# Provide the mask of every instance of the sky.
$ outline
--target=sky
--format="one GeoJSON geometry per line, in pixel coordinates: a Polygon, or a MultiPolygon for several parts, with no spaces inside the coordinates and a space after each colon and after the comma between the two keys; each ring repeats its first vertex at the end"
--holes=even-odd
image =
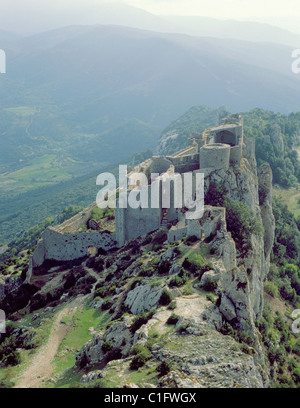
{"type": "Polygon", "coordinates": [[[129,0],[123,0],[128,4],[142,8],[150,12],[158,14],[199,15],[220,18],[242,18],[269,16],[300,16],[300,4],[299,0],[213,0],[129,0]]]}
{"type": "MultiPolygon", "coordinates": [[[[0,29],[13,32],[26,33],[40,32],[58,27],[77,24],[104,24],[99,19],[102,13],[99,8],[104,4],[114,5],[113,15],[122,15],[127,13],[120,7],[116,4],[123,4],[133,6],[157,15],[182,15],[212,17],[222,19],[233,19],[259,21],[277,25],[300,34],[300,22],[296,17],[300,18],[300,0],[294,0],[0,0],[0,29]],[[272,16],[280,16],[277,20],[271,20],[272,16]]],[[[122,21],[112,23],[123,25],[122,21]]],[[[140,18],[138,13],[136,18],[140,18]]]]}
{"type": "Polygon", "coordinates": [[[300,16],[300,4],[299,0],[1,0],[0,7],[0,12],[7,11],[12,11],[18,14],[22,9],[30,13],[42,9],[46,10],[49,8],[57,7],[57,9],[72,8],[83,6],[87,7],[91,4],[112,3],[123,3],[140,8],[155,14],[170,15],[195,15],[208,16],[220,18],[243,18],[267,16],[300,16]]]}

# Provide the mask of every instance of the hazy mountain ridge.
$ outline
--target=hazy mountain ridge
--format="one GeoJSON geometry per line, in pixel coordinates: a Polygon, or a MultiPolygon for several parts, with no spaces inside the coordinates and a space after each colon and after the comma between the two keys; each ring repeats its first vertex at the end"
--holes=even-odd
{"type": "MultiPolygon", "coordinates": [[[[134,119],[144,122],[148,126],[162,129],[169,122],[192,105],[204,104],[214,106],[217,101],[223,101],[230,110],[246,110],[256,106],[256,101],[260,100],[261,105],[269,109],[282,111],[297,110],[300,87],[299,77],[291,73],[291,60],[289,47],[264,44],[245,43],[237,40],[223,40],[156,33],[132,28],[96,26],[92,27],[71,27],[21,39],[12,49],[7,49],[8,71],[1,79],[3,85],[0,105],[3,109],[21,106],[36,107],[39,111],[31,125],[31,129],[36,128],[35,141],[46,139],[65,139],[77,134],[99,134],[134,119]],[[51,136],[47,134],[54,122],[56,127],[51,136]]],[[[2,128],[2,144],[4,134],[10,133],[13,140],[15,136],[19,145],[20,130],[16,131],[6,122],[6,128],[2,128]]],[[[10,157],[4,146],[2,151],[3,157],[10,157]]]]}

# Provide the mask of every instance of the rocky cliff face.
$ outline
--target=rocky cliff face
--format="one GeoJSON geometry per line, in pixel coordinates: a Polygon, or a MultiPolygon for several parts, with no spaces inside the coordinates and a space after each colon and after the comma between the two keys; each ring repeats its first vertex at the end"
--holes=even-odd
{"type": "Polygon", "coordinates": [[[263,299],[264,281],[269,269],[270,261],[270,254],[274,239],[275,222],[272,210],[272,173],[269,164],[262,165],[257,175],[255,162],[252,155],[249,159],[243,158],[239,166],[230,167],[227,171],[219,170],[212,173],[206,178],[206,190],[211,183],[222,183],[227,192],[227,197],[231,200],[237,200],[247,204],[263,227],[263,232],[261,236],[252,234],[249,238],[251,243],[250,248],[246,252],[240,253],[230,236],[224,232],[221,240],[219,232],[210,245],[215,246],[217,254],[222,254],[217,267],[220,275],[219,286],[222,293],[219,311],[226,320],[232,323],[241,330],[246,331],[253,339],[261,361],[263,355],[258,335],[254,322],[261,317],[263,306],[263,299]],[[226,259],[232,261],[226,263],[226,259]]]}

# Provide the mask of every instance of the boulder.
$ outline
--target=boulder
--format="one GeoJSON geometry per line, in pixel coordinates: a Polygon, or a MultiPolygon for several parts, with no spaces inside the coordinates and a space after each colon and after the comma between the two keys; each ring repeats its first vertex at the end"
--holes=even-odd
{"type": "Polygon", "coordinates": [[[120,348],[123,356],[129,355],[128,354],[131,348],[132,342],[132,338],[133,336],[125,322],[121,321],[115,323],[107,329],[107,330],[104,336],[104,340],[108,342],[114,346],[116,348],[120,348]]]}
{"type": "Polygon", "coordinates": [[[228,298],[226,295],[222,294],[220,307],[219,308],[220,311],[227,320],[230,321],[236,318],[236,313],[234,305],[228,298]]]}
{"type": "Polygon", "coordinates": [[[138,314],[144,311],[149,311],[152,309],[157,307],[163,290],[162,286],[139,285],[129,292],[125,301],[125,306],[129,308],[132,314],[138,314]]]}
{"type": "Polygon", "coordinates": [[[202,277],[199,285],[200,287],[204,287],[209,283],[213,281],[214,283],[215,281],[216,285],[220,278],[220,275],[215,273],[214,269],[209,271],[205,272],[202,277]]]}

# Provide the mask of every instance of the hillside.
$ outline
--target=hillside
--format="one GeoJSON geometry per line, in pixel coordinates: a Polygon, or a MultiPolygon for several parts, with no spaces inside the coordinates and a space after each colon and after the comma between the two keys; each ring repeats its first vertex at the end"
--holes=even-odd
{"type": "MultiPolygon", "coordinates": [[[[119,248],[113,246],[69,259],[42,257],[40,243],[29,265],[28,261],[33,248],[11,256],[1,267],[2,275],[0,308],[6,311],[9,320],[7,333],[1,340],[0,379],[3,387],[90,388],[124,387],[163,388],[211,388],[238,388],[299,387],[299,340],[291,326],[295,317],[293,310],[299,308],[300,290],[299,262],[300,236],[299,224],[285,206],[276,199],[272,200],[272,155],[268,156],[270,163],[266,163],[259,150],[250,152],[248,143],[253,138],[262,138],[276,158],[281,158],[286,165],[289,161],[279,154],[289,153],[298,134],[293,122],[287,117],[256,109],[245,116],[245,131],[250,137],[240,137],[244,144],[243,156],[226,167],[215,163],[215,167],[206,168],[205,201],[206,205],[202,219],[187,223],[185,234],[175,237],[182,227],[181,220],[161,225],[157,230],[131,240],[119,248]],[[287,128],[281,133],[283,124],[287,128]]],[[[62,233],[62,255],[71,235],[76,240],[93,232],[85,232],[81,217],[68,221],[57,229],[62,233]]],[[[96,213],[104,226],[118,215],[116,211],[96,213]]],[[[44,234],[45,256],[57,245],[59,241],[46,243],[44,234]]],[[[191,119],[197,113],[205,112],[205,107],[191,109],[186,116],[191,119]]],[[[289,179],[296,176],[297,167],[293,166],[294,174],[286,172],[290,165],[282,170],[289,179]]],[[[176,124],[184,132],[184,123],[191,124],[182,116],[176,124]]],[[[234,115],[223,120],[229,120],[236,121],[238,116],[234,115]]],[[[210,112],[211,120],[216,112],[210,112]]],[[[240,121],[234,125],[240,129],[240,121]]]]}

